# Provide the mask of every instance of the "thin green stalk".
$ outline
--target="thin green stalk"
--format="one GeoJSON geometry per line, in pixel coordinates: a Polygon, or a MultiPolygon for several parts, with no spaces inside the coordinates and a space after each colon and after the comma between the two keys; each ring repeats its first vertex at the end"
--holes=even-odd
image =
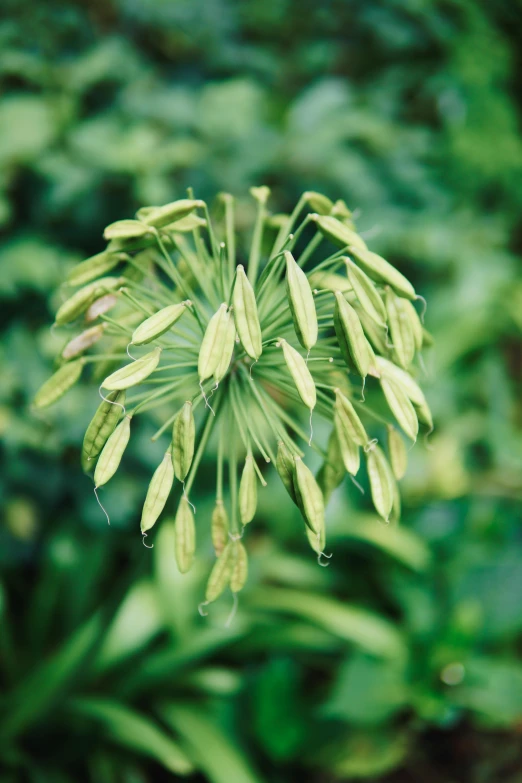
{"type": "Polygon", "coordinates": [[[307,200],[303,193],[300,198],[290,216],[287,222],[280,230],[275,240],[271,257],[275,255],[280,251],[292,229],[294,223],[307,201],[307,200]]]}
{"type": "Polygon", "coordinates": [[[219,264],[220,278],[221,292],[222,302],[226,296],[227,285],[226,278],[226,248],[225,243],[221,243],[220,247],[219,264]]]}
{"type": "Polygon", "coordinates": [[[297,262],[300,267],[303,267],[308,260],[315,251],[323,239],[323,235],[319,232],[317,232],[300,255],[297,262]]]}
{"type": "MultiPolygon", "coordinates": [[[[309,433],[306,433],[286,412],[278,403],[265,392],[265,394],[271,405],[276,409],[279,416],[299,437],[307,443],[309,443],[309,433]]],[[[311,441],[310,446],[311,448],[323,457],[327,456],[325,450],[319,447],[315,441],[311,441]]]]}
{"type": "Polygon", "coordinates": [[[255,431],[254,430],[252,417],[248,412],[239,394],[238,383],[237,381],[232,385],[231,383],[231,393],[233,394],[236,407],[243,421],[243,423],[251,436],[258,450],[264,458],[266,462],[270,462],[271,460],[269,456],[263,447],[255,431]]]}
{"type": "Polygon", "coordinates": [[[241,420],[237,403],[234,392],[235,388],[233,384],[235,379],[231,379],[231,384],[230,382],[229,388],[231,392],[230,399],[232,407],[234,413],[235,421],[239,429],[241,439],[248,453],[250,446],[248,437],[244,429],[241,420]]]}
{"type": "Polygon", "coordinates": [[[311,216],[308,214],[303,220],[296,230],[292,233],[292,237],[291,244],[289,249],[293,250],[302,233],[311,220],[311,216]]]}
{"type": "Polygon", "coordinates": [[[384,425],[388,427],[394,423],[392,421],[388,420],[376,413],[368,406],[360,401],[352,399],[352,403],[354,407],[362,413],[369,416],[379,423],[384,425]]]}
{"type": "MultiPolygon", "coordinates": [[[[173,414],[167,420],[154,434],[151,439],[152,441],[156,441],[170,425],[172,425],[176,417],[182,408],[184,406],[180,406],[180,408],[173,414]]],[[[198,393],[195,397],[192,398],[193,412],[199,404],[203,399],[202,393],[198,393]]]]}
{"type": "Polygon", "coordinates": [[[333,266],[337,267],[344,266],[344,262],[341,257],[343,256],[343,251],[338,251],[325,259],[307,273],[306,272],[307,276],[315,275],[319,271],[329,266],[333,266]]]}
{"type": "MultiPolygon", "coordinates": [[[[240,367],[243,373],[245,378],[250,384],[248,387],[255,397],[269,427],[272,431],[276,438],[276,439],[281,438],[283,430],[279,425],[279,420],[275,417],[271,417],[270,413],[267,409],[259,392],[254,378],[251,379],[245,367],[240,367]]],[[[271,455],[271,460],[273,461],[273,455],[271,455]]]]}
{"type": "Polygon", "coordinates": [[[209,411],[203,430],[196,453],[193,460],[190,471],[185,484],[185,492],[188,495],[194,481],[196,473],[207,444],[215,422],[219,406],[221,401],[221,397],[218,392],[218,398],[214,405],[215,416],[209,411]]]}
{"type": "Polygon", "coordinates": [[[237,268],[236,268],[233,275],[232,282],[230,287],[230,291],[228,299],[228,307],[230,308],[232,301],[234,290],[236,284],[237,278],[237,268]]]}
{"type": "Polygon", "coordinates": [[[159,297],[165,305],[172,304],[173,300],[172,291],[167,295],[159,291],[152,291],[141,284],[133,280],[125,280],[125,288],[131,287],[131,289],[140,293],[148,299],[153,299],[157,310],[157,303],[159,297]]]}
{"type": "Polygon", "coordinates": [[[191,309],[203,333],[205,332],[205,328],[200,318],[198,310],[201,305],[197,299],[194,292],[190,286],[182,279],[164,245],[159,235],[157,237],[158,244],[168,264],[169,264],[174,281],[178,287],[183,293],[184,297],[191,300],[193,305],[191,309]]]}
{"type": "Polygon", "coordinates": [[[266,216],[266,207],[264,201],[258,200],[258,207],[250,251],[247,274],[252,286],[254,286],[257,278],[259,264],[261,252],[264,224],[266,216]]]}
{"type": "MultiPolygon", "coordinates": [[[[175,240],[175,246],[181,255],[186,264],[193,273],[204,295],[212,307],[216,310],[219,303],[219,299],[216,295],[215,288],[212,284],[212,281],[208,274],[207,264],[201,262],[198,253],[188,248],[185,239],[179,234],[175,240]]],[[[193,231],[199,231],[198,228],[193,231]]]]}
{"type": "Polygon", "coordinates": [[[224,454],[225,436],[223,422],[224,424],[224,419],[222,415],[219,424],[220,429],[218,443],[217,463],[216,496],[217,501],[223,501],[223,472],[224,454]]]}
{"type": "Polygon", "coordinates": [[[153,314],[155,311],[149,308],[137,301],[129,292],[126,287],[120,289],[121,294],[135,305],[135,307],[146,315],[149,316],[153,314]]]}
{"type": "Polygon", "coordinates": [[[166,370],[178,369],[188,367],[193,367],[197,366],[197,360],[193,361],[172,364],[170,365],[158,366],[154,372],[157,373],[166,370]]]}
{"type": "Polygon", "coordinates": [[[95,354],[87,356],[83,356],[82,358],[85,363],[109,360],[118,360],[126,357],[126,354],[124,352],[117,354],[95,354]]]}
{"type": "Polygon", "coordinates": [[[208,207],[205,202],[204,210],[207,223],[207,230],[209,235],[212,251],[213,256],[215,261],[217,262],[219,258],[219,245],[216,238],[210,216],[209,212],[208,207]]]}
{"type": "Polygon", "coordinates": [[[259,467],[255,459],[254,458],[253,463],[254,469],[262,486],[265,487],[267,486],[267,483],[263,476],[259,467]]]}
{"type": "Polygon", "coordinates": [[[278,253],[270,258],[263,270],[256,284],[256,295],[258,298],[262,295],[266,285],[267,285],[269,279],[273,273],[279,259],[283,256],[285,251],[287,248],[283,245],[283,249],[278,253]]]}
{"type": "Polygon", "coordinates": [[[234,198],[229,194],[223,194],[225,205],[226,244],[228,255],[228,261],[229,281],[231,281],[236,265],[235,225],[234,206],[234,198]]]}
{"type": "MultiPolygon", "coordinates": [[[[229,479],[231,502],[231,529],[233,533],[237,533],[239,529],[237,509],[238,498],[237,485],[237,462],[236,441],[233,435],[230,437],[229,456],[229,479]]],[[[228,431],[234,433],[233,427],[232,408],[229,404],[228,411],[228,431]]]]}
{"type": "MultiPolygon", "coordinates": [[[[145,406],[151,407],[148,404],[169,393],[174,390],[178,391],[177,390],[178,387],[184,379],[180,379],[176,381],[169,384],[156,392],[149,395],[133,409],[130,415],[134,415],[141,409],[145,406]]],[[[134,402],[139,398],[137,397],[129,401],[129,404],[134,402]]],[[[162,399],[162,403],[164,402],[162,399]]]]}

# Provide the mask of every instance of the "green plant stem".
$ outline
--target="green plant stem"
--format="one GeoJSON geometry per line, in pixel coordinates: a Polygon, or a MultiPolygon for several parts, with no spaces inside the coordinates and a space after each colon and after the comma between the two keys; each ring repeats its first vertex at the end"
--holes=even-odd
{"type": "Polygon", "coordinates": [[[234,402],[236,406],[236,409],[239,413],[243,421],[244,426],[246,427],[259,451],[267,463],[270,462],[270,458],[260,442],[259,438],[254,430],[252,418],[245,406],[239,394],[238,382],[236,381],[233,385],[231,392],[234,396],[234,402]]]}
{"type": "Polygon", "coordinates": [[[128,290],[125,287],[120,289],[121,294],[127,299],[133,303],[135,307],[146,315],[151,316],[154,312],[154,310],[146,307],[146,306],[136,300],[128,290]]]}
{"type": "Polygon", "coordinates": [[[224,417],[221,415],[219,425],[220,429],[218,442],[217,463],[216,493],[216,501],[223,501],[223,474],[224,452],[225,441],[224,422],[224,417]]]}
{"type": "Polygon", "coordinates": [[[196,453],[191,466],[190,472],[185,484],[185,491],[187,496],[192,486],[202,457],[213,428],[221,401],[221,397],[219,395],[214,404],[214,415],[209,411],[203,430],[196,453]]]}
{"type": "Polygon", "coordinates": [[[204,210],[207,223],[207,230],[209,235],[212,251],[213,256],[216,263],[219,259],[219,245],[217,241],[211,220],[209,212],[208,207],[205,202],[204,210]]]}
{"type": "Polygon", "coordinates": [[[232,194],[224,194],[225,208],[225,225],[226,241],[228,257],[228,261],[229,283],[235,270],[236,262],[235,228],[234,201],[232,194]]]}
{"type": "Polygon", "coordinates": [[[317,248],[323,239],[323,235],[319,232],[317,232],[300,255],[297,262],[300,267],[303,267],[308,260],[317,248]]]}
{"type": "Polygon", "coordinates": [[[82,357],[84,362],[87,363],[108,360],[118,360],[126,357],[127,355],[123,352],[119,354],[98,354],[87,356],[82,357]]]}
{"type": "MultiPolygon", "coordinates": [[[[231,529],[232,533],[237,533],[239,528],[238,524],[237,505],[238,496],[237,495],[237,463],[236,440],[233,436],[230,437],[229,454],[229,479],[231,502],[231,529]]],[[[233,433],[233,425],[232,408],[229,404],[228,409],[228,428],[229,432],[233,433]]]]}
{"type": "Polygon", "coordinates": [[[183,280],[176,268],[170,256],[166,250],[159,234],[157,237],[157,241],[162,253],[166,260],[170,268],[172,277],[178,287],[183,294],[184,298],[190,299],[193,305],[191,309],[203,333],[205,332],[205,328],[201,320],[199,313],[200,304],[196,297],[194,292],[190,286],[183,280]]]}
{"type": "Polygon", "coordinates": [[[258,207],[250,251],[247,274],[252,286],[254,286],[257,278],[259,262],[260,258],[264,224],[266,216],[266,208],[265,203],[259,200],[258,207]]]}
{"type": "Polygon", "coordinates": [[[280,230],[274,244],[271,256],[272,257],[279,252],[285,243],[288,236],[291,232],[294,223],[306,203],[306,198],[303,193],[300,198],[285,225],[280,230]]]}

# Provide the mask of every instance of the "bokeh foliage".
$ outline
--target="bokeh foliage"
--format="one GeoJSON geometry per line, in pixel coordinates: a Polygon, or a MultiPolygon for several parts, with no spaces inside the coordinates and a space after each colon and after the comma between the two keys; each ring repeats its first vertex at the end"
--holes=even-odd
{"type": "MultiPolygon", "coordinates": [[[[227,782],[306,780],[515,780],[521,757],[514,731],[522,719],[521,592],[522,586],[520,348],[522,293],[519,256],[522,196],[518,42],[522,26],[520,2],[331,0],[322,3],[294,0],[123,0],[38,3],[7,0],[0,28],[0,218],[5,235],[0,257],[2,352],[0,399],[2,525],[0,529],[1,601],[1,778],[6,781],[162,781],[196,770],[200,780],[227,782]],[[206,621],[195,613],[207,564],[182,580],[173,566],[171,524],[161,523],[152,554],[141,547],[136,512],[159,455],[145,423],[123,470],[104,493],[113,525],[108,529],[78,463],[82,435],[96,405],[94,388],[78,388],[43,419],[29,411],[31,396],[48,374],[58,341],[47,328],[60,298],[55,292],[71,262],[97,251],[103,226],[145,205],[183,197],[189,185],[204,199],[223,189],[246,194],[241,213],[249,219],[248,186],[268,183],[278,209],[285,210],[305,188],[321,190],[360,210],[359,227],[373,233],[372,247],[403,268],[430,302],[426,321],[438,344],[426,357],[428,397],[437,423],[430,450],[416,447],[405,482],[403,525],[385,529],[351,485],[335,493],[329,508],[331,566],[318,569],[278,481],[261,495],[261,520],[251,534],[252,574],[232,630],[223,629],[229,606],[224,598],[206,621]]],[[[200,552],[211,554],[206,528],[213,488],[199,482],[200,552]]]]}

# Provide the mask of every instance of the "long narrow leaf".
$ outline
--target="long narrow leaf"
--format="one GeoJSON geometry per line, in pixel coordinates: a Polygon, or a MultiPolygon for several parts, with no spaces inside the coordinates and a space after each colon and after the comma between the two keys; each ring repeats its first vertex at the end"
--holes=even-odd
{"type": "Polygon", "coordinates": [[[369,515],[350,523],[343,536],[367,542],[377,547],[400,562],[416,571],[424,571],[430,566],[431,553],[423,540],[413,532],[401,527],[384,525],[376,515],[369,515]]]}
{"type": "Polygon", "coordinates": [[[185,775],[191,773],[194,769],[192,762],[179,745],[157,725],[147,717],[140,714],[117,702],[100,699],[83,699],[74,701],[72,709],[77,713],[93,719],[103,725],[105,736],[115,743],[135,752],[152,758],[170,771],[178,774],[185,775]]]}
{"type": "Polygon", "coordinates": [[[101,649],[95,664],[96,668],[103,669],[121,661],[145,646],[161,629],[161,619],[158,607],[158,597],[153,585],[147,581],[142,581],[133,586],[124,599],[106,635],[101,649]]]}
{"type": "Polygon", "coordinates": [[[183,736],[196,762],[212,783],[261,783],[261,779],[251,767],[245,756],[226,734],[200,710],[189,706],[174,704],[165,704],[161,709],[161,713],[166,723],[183,736]]]}
{"type": "Polygon", "coordinates": [[[262,587],[264,589],[250,593],[248,602],[257,608],[292,614],[302,618],[306,618],[329,631],[340,638],[354,643],[368,652],[385,657],[398,657],[405,654],[405,645],[400,633],[393,625],[372,612],[344,604],[334,599],[310,593],[281,588],[262,587]]]}
{"type": "Polygon", "coordinates": [[[51,708],[52,704],[58,700],[69,683],[92,651],[100,635],[102,627],[101,615],[95,615],[63,644],[61,648],[48,660],[36,667],[26,680],[11,694],[1,730],[1,738],[12,738],[23,731],[51,708]]]}

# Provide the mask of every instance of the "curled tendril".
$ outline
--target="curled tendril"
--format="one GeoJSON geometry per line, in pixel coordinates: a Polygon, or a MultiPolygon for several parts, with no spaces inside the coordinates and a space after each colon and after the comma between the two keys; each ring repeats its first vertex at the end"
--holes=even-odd
{"type": "Polygon", "coordinates": [[[205,403],[205,405],[211,412],[214,417],[215,417],[215,412],[208,400],[207,396],[206,396],[204,391],[202,382],[199,383],[199,384],[202,396],[205,403]]]}
{"type": "Polygon", "coordinates": [[[377,438],[372,438],[364,447],[364,452],[367,454],[371,452],[378,443],[379,442],[377,438]]]}
{"type": "Polygon", "coordinates": [[[143,533],[142,536],[143,537],[142,540],[143,546],[144,546],[149,549],[152,549],[154,546],[154,544],[152,544],[148,545],[145,541],[146,536],[147,538],[147,533],[143,533]]]}
{"type": "Polygon", "coordinates": [[[98,489],[99,489],[96,485],[94,488],[94,493],[97,501],[100,507],[105,515],[107,519],[108,524],[110,525],[110,518],[108,513],[105,508],[102,504],[99,498],[98,493],[98,489]]]}
{"type": "Polygon", "coordinates": [[[210,602],[208,601],[202,601],[198,606],[198,610],[199,614],[203,617],[207,617],[208,616],[208,612],[204,610],[204,607],[208,606],[210,602]]]}
{"type": "Polygon", "coordinates": [[[100,384],[99,391],[99,395],[104,402],[111,404],[109,405],[114,405],[122,408],[123,413],[124,417],[126,414],[126,406],[121,403],[114,401],[111,400],[102,393],[102,388],[103,388],[100,384]]]}
{"type": "Polygon", "coordinates": [[[329,554],[327,554],[324,552],[320,552],[319,554],[318,552],[317,560],[318,564],[322,567],[327,567],[330,565],[329,561],[332,556],[333,553],[329,554]],[[328,562],[324,562],[323,563],[322,558],[326,558],[328,562]]]}
{"type": "Polygon", "coordinates": [[[420,315],[420,319],[423,324],[424,324],[425,315],[427,311],[427,302],[425,298],[420,295],[416,294],[416,300],[420,300],[423,304],[423,308],[420,315]]]}

